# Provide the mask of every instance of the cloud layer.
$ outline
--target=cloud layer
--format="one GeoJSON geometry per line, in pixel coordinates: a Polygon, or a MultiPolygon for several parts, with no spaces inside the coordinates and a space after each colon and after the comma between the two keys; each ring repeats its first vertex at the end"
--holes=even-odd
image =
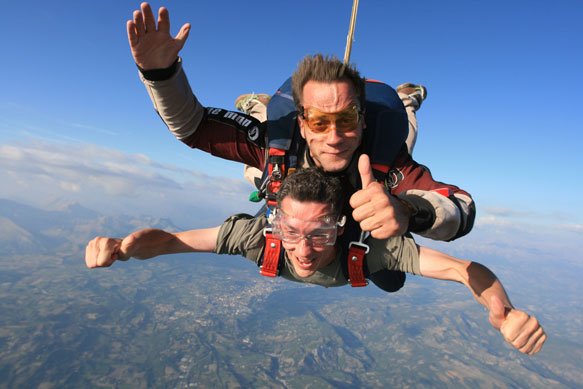
{"type": "MultiPolygon", "coordinates": [[[[260,206],[248,202],[247,198],[253,188],[244,181],[222,177],[212,177],[198,170],[190,170],[159,163],[142,154],[128,154],[121,151],[89,144],[71,144],[55,143],[34,139],[28,142],[12,142],[0,146],[0,197],[9,199],[48,209],[75,202],[107,215],[117,214],[144,215],[169,218],[181,228],[209,227],[220,224],[228,215],[241,212],[255,213],[260,206]]],[[[561,218],[543,210],[536,212],[516,210],[501,206],[479,209],[474,229],[469,235],[449,244],[418,239],[422,243],[462,257],[471,257],[477,253],[513,259],[541,259],[552,261],[559,259],[581,265],[583,226],[574,224],[561,224],[561,218]]]]}
{"type": "Polygon", "coordinates": [[[121,151],[89,144],[79,145],[60,144],[32,139],[29,143],[14,142],[0,146],[0,178],[3,183],[0,190],[0,197],[23,202],[46,209],[61,203],[78,202],[97,211],[107,214],[117,213],[136,214],[169,217],[181,224],[192,221],[189,225],[205,223],[220,223],[223,218],[234,212],[253,212],[258,206],[249,204],[247,199],[252,188],[242,180],[211,177],[199,171],[179,168],[173,166],[160,164],[141,154],[129,155],[121,151]]]}

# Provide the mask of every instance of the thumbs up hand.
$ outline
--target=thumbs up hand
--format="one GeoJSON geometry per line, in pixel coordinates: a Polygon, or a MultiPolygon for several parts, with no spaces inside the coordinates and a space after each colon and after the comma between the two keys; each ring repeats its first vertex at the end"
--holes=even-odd
{"type": "Polygon", "coordinates": [[[362,182],[362,189],[353,194],[350,200],[350,204],[353,209],[353,217],[355,221],[359,222],[362,230],[371,232],[372,237],[378,239],[385,239],[389,237],[403,235],[408,229],[410,215],[408,209],[395,197],[386,192],[384,186],[375,180],[368,155],[364,154],[359,157],[358,167],[362,182]]]}
{"type": "Polygon", "coordinates": [[[499,297],[492,295],[490,301],[490,312],[489,316],[491,325],[500,331],[506,340],[508,342],[519,351],[526,354],[532,355],[540,351],[546,339],[546,334],[536,318],[527,314],[526,312],[510,308],[505,307],[499,297]]]}

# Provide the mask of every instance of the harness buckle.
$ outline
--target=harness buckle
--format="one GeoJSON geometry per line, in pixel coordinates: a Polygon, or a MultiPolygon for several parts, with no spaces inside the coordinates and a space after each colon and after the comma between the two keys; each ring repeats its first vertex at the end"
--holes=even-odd
{"type": "Polygon", "coordinates": [[[353,241],[349,243],[349,249],[353,247],[354,246],[362,248],[364,250],[364,254],[368,254],[370,252],[370,248],[369,245],[365,244],[364,241],[369,237],[370,233],[371,232],[365,231],[361,231],[360,237],[358,241],[353,241]]]}

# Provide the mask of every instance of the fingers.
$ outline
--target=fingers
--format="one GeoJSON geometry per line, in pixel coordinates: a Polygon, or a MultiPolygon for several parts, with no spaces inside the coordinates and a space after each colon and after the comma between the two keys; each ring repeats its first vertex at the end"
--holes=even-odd
{"type": "Polygon", "coordinates": [[[511,310],[508,314],[500,329],[501,333],[510,344],[521,352],[527,354],[532,355],[540,351],[546,339],[546,335],[542,327],[534,316],[530,316],[526,312],[515,310],[511,310]]]}
{"type": "Polygon", "coordinates": [[[151,32],[156,31],[156,21],[154,15],[150,6],[147,2],[143,2],[142,4],[141,2],[141,7],[144,20],[145,31],[147,32],[151,32]]]}
{"type": "Polygon", "coordinates": [[[373,183],[365,190],[360,190],[352,195],[349,202],[353,210],[353,216],[355,220],[359,222],[376,215],[381,211],[387,209],[390,205],[390,201],[381,184],[377,183],[373,183]]]}
{"type": "Polygon", "coordinates": [[[542,327],[539,326],[533,334],[529,338],[527,342],[519,351],[529,355],[533,355],[537,353],[541,350],[543,345],[546,340],[546,335],[542,327]]]}
{"type": "Polygon", "coordinates": [[[138,37],[145,34],[145,29],[144,22],[142,14],[143,13],[138,10],[137,10],[133,12],[133,21],[135,26],[136,32],[138,37]]]}
{"type": "Polygon", "coordinates": [[[136,46],[139,40],[138,38],[136,25],[135,22],[131,20],[127,22],[127,30],[128,40],[130,44],[131,48],[132,47],[136,46]]]}
{"type": "Polygon", "coordinates": [[[369,155],[363,154],[359,158],[358,165],[358,169],[361,177],[362,183],[362,188],[365,189],[372,183],[376,181],[375,180],[370,163],[369,155]]]}
{"type": "Polygon", "coordinates": [[[540,336],[538,336],[531,349],[526,353],[529,355],[533,355],[537,353],[542,349],[543,345],[546,340],[547,336],[541,326],[540,329],[540,336]]]}
{"type": "Polygon", "coordinates": [[[85,253],[86,266],[90,268],[101,267],[110,267],[117,259],[119,250],[121,243],[120,239],[97,237],[90,242],[86,247],[86,255],[85,253]]]}
{"type": "MultiPolygon", "coordinates": [[[[128,22],[128,36],[131,44],[133,37],[137,38],[148,32],[156,32],[156,21],[150,5],[146,2],[141,3],[141,11],[136,9],[133,13],[133,30],[131,38],[130,35],[130,22],[128,22]]],[[[169,32],[169,22],[168,11],[164,7],[160,7],[159,16],[163,21],[163,26],[166,32],[169,32]]]]}
{"type": "Polygon", "coordinates": [[[170,23],[169,14],[168,10],[164,7],[159,8],[158,21],[158,31],[170,34],[170,23]]]}

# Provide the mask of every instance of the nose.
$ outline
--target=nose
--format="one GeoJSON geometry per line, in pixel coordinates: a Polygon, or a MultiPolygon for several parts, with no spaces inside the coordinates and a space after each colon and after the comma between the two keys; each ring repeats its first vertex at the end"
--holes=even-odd
{"type": "Polygon", "coordinates": [[[331,124],[331,129],[328,134],[327,140],[328,144],[336,144],[341,143],[344,139],[340,132],[337,129],[335,124],[333,124],[332,126],[331,124]]]}
{"type": "Polygon", "coordinates": [[[306,257],[310,255],[312,251],[312,247],[305,238],[303,238],[298,242],[296,250],[299,256],[301,256],[306,257]]]}

